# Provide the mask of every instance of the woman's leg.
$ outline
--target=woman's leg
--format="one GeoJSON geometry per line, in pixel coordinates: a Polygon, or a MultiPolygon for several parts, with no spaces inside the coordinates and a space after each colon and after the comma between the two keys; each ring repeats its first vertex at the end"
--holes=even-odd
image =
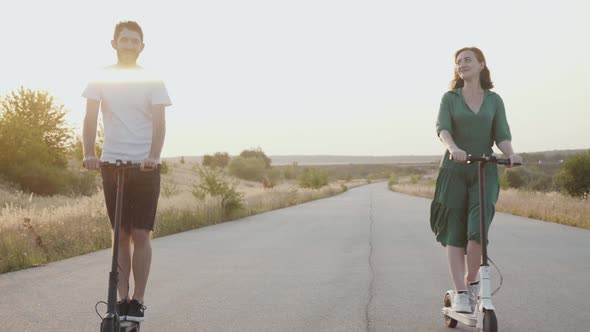
{"type": "Polygon", "coordinates": [[[473,240],[469,240],[467,247],[467,269],[466,282],[472,282],[476,281],[478,273],[479,267],[481,263],[482,245],[478,242],[473,240]]]}
{"type": "Polygon", "coordinates": [[[460,247],[456,247],[448,245],[447,248],[447,252],[449,268],[454,284],[456,291],[465,291],[468,289],[465,282],[465,248],[460,247]]]}

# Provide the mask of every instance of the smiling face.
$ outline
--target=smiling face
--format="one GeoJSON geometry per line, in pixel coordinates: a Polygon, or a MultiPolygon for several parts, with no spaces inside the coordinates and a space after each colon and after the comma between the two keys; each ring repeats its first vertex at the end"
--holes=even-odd
{"type": "Polygon", "coordinates": [[[460,53],[459,53],[455,60],[456,71],[459,75],[464,81],[468,81],[480,78],[481,71],[485,68],[485,62],[481,62],[477,59],[476,54],[470,50],[466,50],[460,53]]]}
{"type": "Polygon", "coordinates": [[[136,64],[136,61],[143,49],[144,45],[141,36],[139,32],[123,28],[117,36],[116,39],[111,42],[113,48],[117,51],[117,55],[119,64],[126,66],[131,66],[136,64]]]}

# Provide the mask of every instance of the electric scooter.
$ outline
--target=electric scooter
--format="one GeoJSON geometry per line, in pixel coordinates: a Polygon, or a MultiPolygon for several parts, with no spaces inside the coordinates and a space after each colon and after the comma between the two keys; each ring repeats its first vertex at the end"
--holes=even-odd
{"type": "MultiPolygon", "coordinates": [[[[466,325],[476,327],[479,332],[497,332],[498,328],[497,319],[491,297],[491,285],[490,266],[488,265],[487,244],[487,237],[485,225],[485,166],[489,163],[495,163],[505,165],[510,165],[510,159],[499,159],[492,155],[484,155],[480,158],[475,158],[469,155],[466,161],[469,163],[478,162],[479,190],[480,222],[482,253],[481,263],[479,271],[479,279],[480,287],[477,302],[473,313],[463,313],[455,312],[452,308],[452,302],[455,294],[455,290],[448,290],[444,297],[444,306],[442,309],[446,326],[450,328],[455,328],[459,322],[466,325]]],[[[513,166],[519,166],[521,163],[514,163],[513,166]]]]}
{"type": "Polygon", "coordinates": [[[136,164],[129,162],[123,162],[119,159],[115,163],[101,162],[99,167],[108,169],[117,173],[117,190],[115,216],[114,230],[114,234],[111,271],[109,277],[107,311],[102,318],[100,332],[140,332],[140,326],[139,322],[131,321],[121,321],[117,308],[118,259],[119,245],[119,237],[120,233],[123,202],[123,197],[125,178],[125,172],[129,169],[140,168],[141,164],[136,164]]]}

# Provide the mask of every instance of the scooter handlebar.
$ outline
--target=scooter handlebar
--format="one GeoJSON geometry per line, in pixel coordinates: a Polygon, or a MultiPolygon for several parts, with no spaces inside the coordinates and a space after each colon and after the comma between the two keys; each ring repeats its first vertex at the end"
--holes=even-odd
{"type": "MultiPolygon", "coordinates": [[[[496,161],[494,161],[498,164],[505,165],[511,165],[510,160],[511,159],[496,159],[496,161]]],[[[523,164],[521,163],[513,163],[512,166],[520,166],[523,164]]]]}
{"type": "MultiPolygon", "coordinates": [[[[129,161],[124,161],[118,160],[113,163],[106,161],[101,161],[100,163],[100,167],[103,168],[116,168],[114,169],[121,168],[127,168],[125,169],[135,168],[137,169],[142,168],[141,163],[136,163],[129,161]]],[[[143,169],[149,170],[153,170],[157,168],[159,166],[153,167],[149,167],[143,166],[143,169]]]]}
{"type": "Polygon", "coordinates": [[[99,164],[102,169],[102,167],[109,168],[119,168],[123,167],[128,168],[137,168],[141,166],[141,163],[133,163],[129,161],[124,162],[120,160],[115,161],[117,162],[105,162],[101,161],[99,164]]]}
{"type": "MultiPolygon", "coordinates": [[[[102,168],[110,168],[119,169],[123,168],[128,169],[138,169],[142,167],[142,163],[134,163],[130,161],[122,162],[124,161],[118,160],[115,162],[100,162],[99,165],[102,168]]],[[[157,167],[146,167],[144,166],[143,168],[148,170],[152,170],[156,168],[157,167]]]]}
{"type": "MultiPolygon", "coordinates": [[[[480,157],[474,157],[468,153],[466,162],[468,163],[481,162],[488,162],[495,163],[503,165],[510,165],[511,163],[509,158],[497,158],[496,156],[492,155],[484,155],[480,157]]],[[[519,163],[513,163],[512,166],[520,166],[523,164],[519,163]]],[[[453,160],[452,154],[449,155],[450,160],[453,160]]]]}

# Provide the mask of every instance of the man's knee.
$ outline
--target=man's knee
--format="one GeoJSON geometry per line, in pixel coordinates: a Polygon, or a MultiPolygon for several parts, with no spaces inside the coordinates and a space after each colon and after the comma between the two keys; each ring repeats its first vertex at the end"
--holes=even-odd
{"type": "Polygon", "coordinates": [[[120,229],[119,236],[119,242],[121,243],[130,242],[131,238],[131,233],[123,229],[120,229]]]}
{"type": "Polygon", "coordinates": [[[140,244],[145,243],[149,243],[151,239],[151,232],[150,230],[142,229],[134,229],[131,234],[134,243],[140,244]]]}

